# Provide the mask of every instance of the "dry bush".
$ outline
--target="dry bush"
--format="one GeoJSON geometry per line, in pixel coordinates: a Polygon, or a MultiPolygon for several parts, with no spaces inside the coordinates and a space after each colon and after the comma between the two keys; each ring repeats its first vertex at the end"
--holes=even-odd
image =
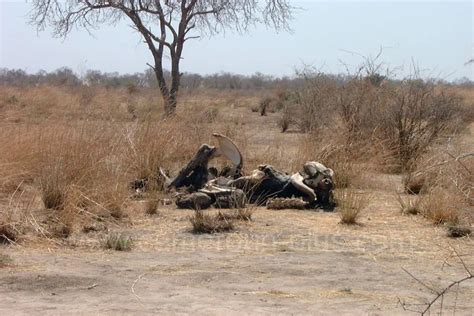
{"type": "Polygon", "coordinates": [[[421,192],[430,193],[433,191],[442,191],[447,195],[452,196],[451,200],[457,201],[463,208],[468,209],[474,202],[472,195],[472,184],[474,180],[474,175],[471,170],[474,170],[474,153],[463,153],[462,149],[466,146],[462,140],[458,142],[453,142],[449,145],[450,150],[439,150],[439,147],[435,147],[427,154],[422,157],[419,161],[419,169],[409,174],[408,179],[413,178],[422,180],[408,182],[409,186],[421,185],[422,189],[421,192]]]}
{"type": "MultiPolygon", "coordinates": [[[[417,190],[424,194],[416,196],[416,198],[408,198],[409,203],[401,203],[402,207],[408,210],[416,207],[416,211],[426,217],[436,225],[443,224],[447,224],[454,227],[464,224],[469,226],[473,219],[472,206],[472,198],[471,193],[473,176],[471,171],[472,163],[467,154],[459,154],[454,155],[448,152],[439,152],[439,149],[434,151],[438,154],[431,153],[420,161],[421,169],[410,174],[408,178],[423,179],[416,181],[411,180],[404,185],[412,191],[417,190]],[[421,190],[417,189],[421,186],[421,190]]],[[[458,145],[453,145],[454,149],[458,145]]]]}
{"type": "Polygon", "coordinates": [[[462,114],[461,98],[440,88],[436,90],[434,84],[414,78],[410,78],[397,85],[390,85],[390,95],[381,117],[380,132],[394,150],[402,171],[409,171],[415,169],[417,161],[430,145],[447,131],[452,131],[455,125],[459,124],[459,118],[462,114]]]}
{"type": "Polygon", "coordinates": [[[362,211],[369,203],[371,198],[369,195],[358,192],[351,190],[335,190],[335,198],[336,204],[339,210],[340,220],[340,224],[357,224],[360,215],[362,211]]]}
{"type": "Polygon", "coordinates": [[[445,224],[455,225],[459,223],[460,217],[460,202],[455,195],[451,194],[444,189],[437,187],[427,194],[420,202],[421,214],[428,219],[435,225],[445,224]]]}
{"type": "Polygon", "coordinates": [[[294,98],[286,107],[287,116],[291,116],[295,125],[299,128],[300,131],[307,133],[316,133],[325,128],[328,128],[334,124],[334,115],[333,98],[334,84],[324,76],[320,74],[317,74],[307,79],[304,88],[300,89],[295,93],[294,98]]]}
{"type": "Polygon", "coordinates": [[[122,232],[123,233],[111,233],[105,236],[101,237],[100,241],[102,248],[106,249],[110,249],[118,251],[129,251],[132,249],[133,245],[133,241],[132,237],[127,234],[122,232]]]}
{"type": "Polygon", "coordinates": [[[265,97],[260,101],[259,108],[259,112],[261,116],[266,116],[267,114],[267,110],[270,105],[271,101],[272,103],[272,98],[270,97],[265,97]]]}
{"type": "Polygon", "coordinates": [[[290,126],[290,125],[292,121],[291,114],[284,110],[280,117],[278,121],[278,125],[280,128],[282,133],[286,132],[290,126]]]}
{"type": "Polygon", "coordinates": [[[457,196],[444,187],[436,186],[431,188],[426,194],[413,197],[408,196],[404,197],[399,194],[397,196],[402,214],[411,215],[416,215],[420,214],[432,222],[434,225],[447,224],[454,227],[460,223],[462,215],[463,203],[459,200],[459,196],[457,196]]]}
{"type": "Polygon", "coordinates": [[[222,217],[222,215],[216,214],[217,215],[206,214],[202,211],[196,210],[193,216],[189,218],[193,228],[192,232],[196,234],[201,234],[203,233],[210,234],[222,232],[226,232],[234,230],[234,224],[232,219],[227,219],[222,217]]]}
{"type": "Polygon", "coordinates": [[[277,87],[273,92],[272,95],[266,96],[260,100],[258,108],[254,107],[251,108],[252,112],[259,112],[261,116],[266,116],[268,112],[275,113],[273,112],[279,111],[283,109],[286,102],[289,97],[289,94],[285,88],[281,87],[277,87]]]}
{"type": "Polygon", "coordinates": [[[344,83],[336,89],[334,93],[335,99],[335,110],[338,116],[337,119],[341,126],[342,132],[346,139],[347,144],[357,143],[364,139],[369,141],[372,137],[373,131],[376,130],[379,122],[378,115],[385,102],[384,98],[386,97],[382,87],[375,86],[360,76],[357,76],[344,83]]]}
{"type": "Polygon", "coordinates": [[[343,139],[343,145],[347,147],[366,147],[370,145],[378,149],[378,153],[386,157],[392,156],[392,159],[384,159],[379,162],[390,165],[391,171],[402,172],[412,171],[416,166],[418,160],[435,142],[448,133],[453,134],[459,133],[466,125],[464,102],[458,93],[447,88],[418,78],[416,74],[401,81],[395,81],[386,76],[378,73],[384,65],[374,60],[366,59],[365,63],[354,73],[343,77],[333,77],[316,72],[303,73],[302,79],[304,83],[302,87],[296,90],[296,100],[288,104],[279,124],[282,130],[286,130],[290,118],[292,118],[301,131],[315,135],[325,134],[343,139]]]}
{"type": "Polygon", "coordinates": [[[145,213],[149,215],[154,215],[158,214],[158,208],[160,201],[158,198],[151,198],[147,200],[145,206],[145,213]]]}

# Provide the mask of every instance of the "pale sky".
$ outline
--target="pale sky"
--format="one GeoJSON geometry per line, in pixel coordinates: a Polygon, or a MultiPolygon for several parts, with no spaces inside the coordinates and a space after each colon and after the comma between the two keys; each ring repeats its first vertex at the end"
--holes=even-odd
{"type": "MultiPolygon", "coordinates": [[[[344,72],[343,62],[354,68],[362,61],[360,54],[365,56],[376,55],[380,47],[384,47],[383,60],[393,68],[397,68],[400,75],[407,74],[413,60],[427,77],[436,77],[449,80],[465,77],[474,80],[474,65],[465,65],[466,61],[473,58],[474,41],[473,6],[471,1],[458,2],[452,1],[291,1],[295,5],[303,9],[296,12],[291,25],[293,32],[276,32],[261,26],[243,35],[228,32],[223,35],[188,42],[184,49],[181,71],[208,74],[222,71],[248,75],[257,72],[275,76],[292,75],[304,65],[311,65],[325,72],[332,73],[344,72]]],[[[38,34],[35,28],[27,23],[30,4],[25,0],[0,0],[0,67],[20,68],[33,73],[41,69],[49,71],[66,66],[81,74],[88,69],[125,73],[140,72],[147,68],[146,63],[152,60],[151,55],[136,33],[125,22],[115,27],[104,25],[97,31],[93,31],[93,36],[82,30],[75,30],[66,39],[54,38],[50,28],[38,34]]]]}

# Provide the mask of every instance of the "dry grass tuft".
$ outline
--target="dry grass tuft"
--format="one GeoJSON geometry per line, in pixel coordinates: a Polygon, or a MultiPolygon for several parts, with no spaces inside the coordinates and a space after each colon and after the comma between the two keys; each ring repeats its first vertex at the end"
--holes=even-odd
{"type": "Polygon", "coordinates": [[[15,228],[11,221],[10,223],[6,221],[4,222],[0,222],[0,244],[6,244],[14,242],[18,239],[18,232],[15,228]]]}
{"type": "Polygon", "coordinates": [[[231,221],[235,220],[244,221],[250,221],[252,220],[253,210],[249,208],[245,208],[241,209],[237,209],[230,213],[228,212],[219,212],[216,217],[220,220],[225,221],[231,221]]]}
{"type": "Polygon", "coordinates": [[[370,196],[351,190],[336,190],[335,195],[336,205],[338,206],[340,217],[340,223],[350,225],[357,224],[361,213],[363,209],[367,206],[370,201],[370,196]]]}
{"type": "MultiPolygon", "coordinates": [[[[10,200],[8,206],[3,209],[0,213],[0,244],[8,244],[17,242],[23,232],[26,225],[27,225],[26,220],[24,216],[26,212],[25,209],[28,209],[28,206],[22,205],[14,200],[15,198],[15,194],[10,196],[10,200]]],[[[0,204],[2,201],[0,198],[0,204]]]]}
{"type": "Polygon", "coordinates": [[[106,249],[110,249],[118,251],[129,251],[132,249],[133,245],[133,241],[132,237],[127,234],[122,232],[123,233],[112,233],[107,235],[100,240],[102,248],[106,249]]]}
{"type": "Polygon", "coordinates": [[[460,217],[460,206],[458,198],[454,195],[449,193],[447,190],[437,187],[426,195],[420,202],[421,214],[428,219],[435,225],[446,224],[455,225],[459,223],[460,217]]]}
{"type": "Polygon", "coordinates": [[[234,230],[234,224],[232,219],[227,219],[222,217],[221,213],[216,215],[206,214],[202,211],[196,210],[194,214],[190,219],[190,221],[193,227],[192,232],[196,234],[204,234],[202,233],[210,234],[224,232],[228,232],[234,230]]]}
{"type": "Polygon", "coordinates": [[[12,264],[13,260],[8,255],[0,253],[0,268],[5,267],[6,267],[12,264]]]}
{"type": "Polygon", "coordinates": [[[405,215],[417,215],[421,213],[421,209],[420,204],[421,198],[411,199],[413,198],[405,198],[401,196],[403,195],[397,194],[397,199],[399,203],[400,207],[400,212],[405,215]]]}
{"type": "Polygon", "coordinates": [[[156,198],[149,198],[145,203],[145,213],[149,215],[154,215],[158,214],[158,207],[160,203],[160,199],[156,198]]]}
{"type": "Polygon", "coordinates": [[[46,209],[58,210],[63,209],[66,204],[67,200],[68,189],[67,185],[63,179],[61,179],[60,171],[56,168],[48,168],[43,171],[40,180],[40,192],[42,200],[46,209]]]}
{"type": "Polygon", "coordinates": [[[289,128],[292,121],[291,118],[290,114],[289,116],[285,111],[283,113],[278,120],[278,125],[280,128],[282,133],[285,133],[288,129],[289,128]]]}
{"type": "Polygon", "coordinates": [[[62,239],[67,238],[72,234],[72,227],[70,223],[67,223],[59,222],[54,225],[50,225],[48,232],[50,237],[54,238],[58,238],[62,239]]]}

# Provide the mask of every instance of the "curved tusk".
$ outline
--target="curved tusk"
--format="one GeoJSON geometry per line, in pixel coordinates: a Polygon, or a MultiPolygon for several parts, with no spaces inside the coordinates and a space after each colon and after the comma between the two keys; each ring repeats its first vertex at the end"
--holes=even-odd
{"type": "Polygon", "coordinates": [[[334,171],[330,168],[326,169],[328,170],[328,175],[332,178],[334,178],[334,171]]]}
{"type": "Polygon", "coordinates": [[[290,181],[295,187],[303,193],[307,195],[311,200],[312,201],[316,200],[316,196],[314,192],[311,188],[304,184],[303,179],[305,178],[298,173],[296,173],[291,176],[290,181]]]}
{"type": "Polygon", "coordinates": [[[219,146],[217,151],[218,153],[223,155],[233,162],[233,164],[238,168],[236,169],[241,169],[243,165],[243,159],[240,151],[233,141],[229,138],[221,134],[215,133],[213,135],[217,140],[219,142],[219,146]]]}
{"type": "Polygon", "coordinates": [[[164,186],[166,188],[168,188],[172,181],[166,174],[162,168],[160,166],[159,171],[161,176],[165,179],[164,186]]]}

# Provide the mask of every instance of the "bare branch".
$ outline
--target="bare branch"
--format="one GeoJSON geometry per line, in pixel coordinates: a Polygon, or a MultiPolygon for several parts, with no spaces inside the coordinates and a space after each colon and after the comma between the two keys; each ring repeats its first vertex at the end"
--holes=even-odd
{"type": "Polygon", "coordinates": [[[420,284],[432,292],[436,294],[434,297],[425,304],[409,304],[401,300],[400,298],[398,299],[400,304],[404,310],[409,311],[420,313],[421,315],[425,315],[430,312],[431,309],[436,302],[440,301],[440,314],[442,313],[444,302],[444,297],[453,287],[457,286],[456,297],[454,309],[455,310],[457,306],[457,301],[458,291],[460,284],[469,280],[474,279],[474,276],[468,268],[465,262],[462,258],[462,256],[458,253],[454,247],[451,247],[456,257],[462,265],[468,276],[466,276],[457,280],[453,281],[446,286],[442,289],[438,291],[432,288],[408,271],[406,269],[402,268],[407,274],[420,284]],[[421,310],[415,310],[408,308],[415,305],[422,305],[425,307],[421,310]]]}

